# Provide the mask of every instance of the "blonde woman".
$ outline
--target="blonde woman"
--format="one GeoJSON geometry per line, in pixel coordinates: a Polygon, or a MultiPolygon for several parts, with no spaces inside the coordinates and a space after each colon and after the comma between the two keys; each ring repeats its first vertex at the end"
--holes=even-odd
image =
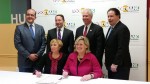
{"type": "Polygon", "coordinates": [[[74,52],[70,54],[64,67],[63,74],[64,77],[67,77],[68,75],[77,76],[82,76],[81,81],[83,81],[90,80],[90,79],[102,77],[102,71],[99,63],[96,57],[90,52],[89,47],[89,42],[87,38],[83,36],[81,36],[76,39],[74,47],[75,47],[75,48],[74,52]]]}
{"type": "Polygon", "coordinates": [[[43,73],[50,74],[57,74],[61,75],[62,74],[62,70],[65,64],[67,59],[67,55],[63,54],[65,53],[60,52],[61,47],[62,49],[63,44],[61,40],[57,39],[52,39],[50,43],[51,52],[48,53],[44,55],[43,56],[40,61],[37,67],[37,69],[35,73],[39,78],[41,75],[42,69],[43,71],[43,73]],[[43,69],[44,67],[44,71],[43,69]]]}

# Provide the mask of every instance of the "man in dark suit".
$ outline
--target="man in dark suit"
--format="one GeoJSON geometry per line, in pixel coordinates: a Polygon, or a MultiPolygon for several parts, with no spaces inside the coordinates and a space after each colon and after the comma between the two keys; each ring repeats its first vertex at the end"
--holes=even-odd
{"type": "Polygon", "coordinates": [[[45,33],[45,32],[42,26],[39,25],[34,23],[34,21],[36,18],[36,11],[33,9],[28,9],[26,13],[26,22],[24,24],[18,25],[17,24],[14,36],[14,42],[15,46],[18,51],[18,67],[20,72],[33,72],[36,65],[39,59],[42,55],[45,49],[46,44],[45,33]]]}
{"type": "Polygon", "coordinates": [[[57,38],[61,40],[62,40],[63,44],[63,46],[60,51],[68,55],[72,52],[73,52],[74,48],[73,46],[74,44],[74,38],[73,31],[70,30],[64,27],[64,24],[65,20],[63,15],[61,14],[59,14],[55,16],[55,22],[56,28],[55,28],[48,30],[47,39],[47,53],[51,51],[50,48],[50,41],[53,39],[57,38]]]}
{"type": "Polygon", "coordinates": [[[89,39],[90,47],[91,52],[95,55],[99,62],[102,67],[102,60],[104,48],[104,43],[105,39],[103,31],[103,29],[99,26],[93,23],[92,22],[92,18],[93,14],[91,10],[89,9],[84,9],[82,13],[82,20],[83,18],[84,25],[83,25],[78,28],[77,27],[76,34],[75,39],[76,39],[80,36],[85,36],[89,39]]]}
{"type": "Polygon", "coordinates": [[[120,16],[120,11],[118,9],[114,8],[110,8],[107,12],[109,24],[111,25],[111,27],[108,31],[106,36],[105,51],[105,64],[108,71],[108,78],[115,79],[121,79],[128,80],[129,78],[130,69],[131,65],[131,59],[129,51],[130,32],[126,25],[121,22],[120,20],[121,14],[120,16]]]}

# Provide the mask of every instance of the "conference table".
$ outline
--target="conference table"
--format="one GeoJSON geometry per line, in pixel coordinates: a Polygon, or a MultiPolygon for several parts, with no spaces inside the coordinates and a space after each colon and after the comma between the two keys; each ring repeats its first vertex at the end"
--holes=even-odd
{"type": "Polygon", "coordinates": [[[18,72],[8,71],[0,71],[0,84],[150,84],[150,82],[135,81],[127,80],[129,81],[125,80],[118,80],[114,79],[100,78],[94,79],[87,81],[80,81],[81,77],[73,76],[69,76],[66,78],[62,78],[62,76],[61,75],[45,74],[41,74],[43,75],[39,78],[34,75],[31,73],[18,72]]]}

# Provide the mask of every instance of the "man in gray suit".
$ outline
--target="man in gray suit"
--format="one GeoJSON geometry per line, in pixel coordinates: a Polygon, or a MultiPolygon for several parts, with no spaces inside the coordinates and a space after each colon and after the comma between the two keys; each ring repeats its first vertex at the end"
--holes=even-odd
{"type": "Polygon", "coordinates": [[[45,32],[42,26],[34,23],[34,21],[36,18],[36,11],[33,9],[28,9],[26,13],[26,22],[24,24],[18,25],[17,24],[14,36],[14,41],[15,47],[18,51],[18,64],[19,72],[33,72],[36,65],[38,61],[42,55],[45,50],[46,42],[45,36],[45,32]]]}

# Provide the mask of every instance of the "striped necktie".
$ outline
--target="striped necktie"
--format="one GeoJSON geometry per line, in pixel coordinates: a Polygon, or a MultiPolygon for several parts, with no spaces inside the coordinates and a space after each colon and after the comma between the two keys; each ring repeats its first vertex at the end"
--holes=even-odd
{"type": "Polygon", "coordinates": [[[87,34],[87,28],[89,27],[86,26],[84,31],[83,36],[86,36],[87,34]]]}
{"type": "Polygon", "coordinates": [[[106,39],[108,39],[108,38],[111,33],[113,29],[113,27],[111,25],[108,31],[106,39]]]}
{"type": "Polygon", "coordinates": [[[61,29],[58,29],[58,39],[61,40],[61,29]]]}

